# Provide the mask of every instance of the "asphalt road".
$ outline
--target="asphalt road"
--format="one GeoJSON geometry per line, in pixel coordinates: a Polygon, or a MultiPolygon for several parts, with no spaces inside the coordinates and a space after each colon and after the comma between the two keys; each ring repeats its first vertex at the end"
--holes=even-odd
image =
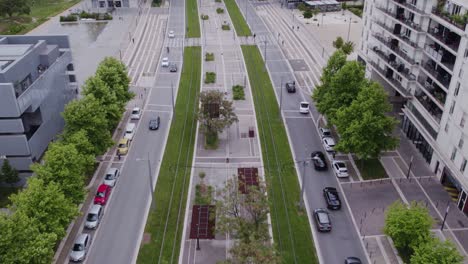
{"type": "MultiPolygon", "coordinates": [[[[293,80],[294,76],[289,64],[277,46],[272,35],[261,19],[256,13],[254,8],[250,3],[246,5],[246,0],[236,0],[253,31],[256,35],[256,40],[263,55],[265,51],[265,39],[266,41],[267,65],[275,87],[278,99],[282,97],[282,108],[294,155],[297,161],[310,157],[310,153],[315,150],[323,150],[322,143],[317,131],[315,121],[318,117],[317,111],[312,108],[311,115],[302,115],[298,113],[300,101],[307,100],[312,105],[310,95],[303,94],[301,90],[294,94],[289,94],[284,91],[281,97],[281,83],[287,80],[293,80]]],[[[313,231],[314,235],[323,263],[342,263],[347,256],[355,256],[367,263],[365,254],[356,229],[352,221],[351,214],[342,198],[343,208],[339,211],[334,211],[330,213],[333,229],[331,233],[320,233],[313,231]]],[[[305,184],[307,201],[311,212],[317,208],[327,208],[321,190],[326,186],[339,187],[338,180],[331,170],[317,173],[309,164],[305,171],[305,184]]],[[[302,173],[302,168],[298,171],[302,173]]]]}

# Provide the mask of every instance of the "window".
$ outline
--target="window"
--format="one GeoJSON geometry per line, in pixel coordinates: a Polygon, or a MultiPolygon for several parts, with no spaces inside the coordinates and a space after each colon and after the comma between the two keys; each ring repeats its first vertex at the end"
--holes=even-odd
{"type": "Polygon", "coordinates": [[[463,114],[463,116],[461,118],[460,123],[460,127],[462,127],[463,129],[465,122],[465,114],[463,114]]]}
{"type": "Polygon", "coordinates": [[[464,172],[467,164],[467,159],[464,158],[461,164],[460,171],[463,172],[464,172]]]}
{"type": "Polygon", "coordinates": [[[447,122],[444,129],[445,132],[448,133],[449,127],[449,123],[447,122]]]}
{"type": "Polygon", "coordinates": [[[455,148],[454,147],[451,155],[451,158],[450,158],[453,162],[455,160],[457,149],[455,148]]]}
{"type": "Polygon", "coordinates": [[[417,5],[417,0],[411,0],[410,3],[415,6],[417,5]]]}
{"type": "Polygon", "coordinates": [[[450,107],[449,114],[453,114],[454,109],[455,105],[455,101],[452,101],[452,103],[450,107]]]}
{"type": "Polygon", "coordinates": [[[460,87],[460,83],[458,82],[457,81],[457,85],[454,91],[454,96],[458,96],[459,91],[460,87]]]}
{"type": "Polygon", "coordinates": [[[461,139],[460,137],[460,139],[458,145],[459,148],[462,148],[464,143],[463,134],[461,139]]]}

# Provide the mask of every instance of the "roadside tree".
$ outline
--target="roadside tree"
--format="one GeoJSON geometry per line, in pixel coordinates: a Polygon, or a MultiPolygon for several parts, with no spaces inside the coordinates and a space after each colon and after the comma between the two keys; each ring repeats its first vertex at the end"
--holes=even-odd
{"type": "Polygon", "coordinates": [[[94,147],[89,140],[86,131],[82,129],[76,132],[69,134],[65,137],[62,136],[60,143],[65,144],[71,144],[75,147],[79,154],[83,155],[84,162],[87,166],[86,170],[85,170],[87,174],[91,173],[94,169],[95,158],[94,153],[94,147]]]}
{"type": "Polygon", "coordinates": [[[347,55],[351,54],[354,50],[355,44],[353,42],[349,41],[346,42],[342,45],[341,50],[347,55]]]}
{"type": "Polygon", "coordinates": [[[130,82],[130,77],[128,76],[126,67],[123,63],[112,57],[106,57],[99,65],[96,71],[96,76],[105,82],[110,89],[114,91],[118,101],[120,109],[124,109],[126,103],[136,95],[129,90],[130,82]]]}
{"type": "Polygon", "coordinates": [[[11,17],[15,14],[21,15],[22,14],[30,14],[31,11],[28,0],[0,0],[0,16],[2,16],[6,14],[10,17],[11,17]]]}
{"type": "Polygon", "coordinates": [[[8,159],[5,159],[0,170],[0,179],[1,179],[6,183],[11,185],[12,186],[20,180],[18,171],[11,166],[8,159]]]}
{"type": "Polygon", "coordinates": [[[344,41],[342,37],[340,36],[338,36],[334,42],[333,40],[333,47],[335,47],[337,49],[341,49],[343,47],[344,43],[344,41]]]}
{"type": "Polygon", "coordinates": [[[437,238],[431,237],[427,242],[419,244],[414,248],[414,252],[410,259],[410,263],[413,264],[441,263],[446,264],[459,264],[463,263],[463,258],[457,250],[451,241],[447,240],[443,242],[437,238]]]}

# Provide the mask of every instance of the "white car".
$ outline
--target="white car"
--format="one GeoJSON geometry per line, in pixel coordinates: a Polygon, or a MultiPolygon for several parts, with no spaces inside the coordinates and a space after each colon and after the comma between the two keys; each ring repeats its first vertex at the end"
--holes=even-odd
{"type": "Polygon", "coordinates": [[[309,112],[309,103],[305,101],[301,102],[300,101],[300,105],[299,112],[303,114],[308,114],[309,112]]]}
{"type": "Polygon", "coordinates": [[[120,174],[119,169],[115,168],[110,168],[107,172],[105,176],[104,183],[106,185],[111,186],[109,187],[114,187],[118,178],[120,174]]]}
{"type": "Polygon", "coordinates": [[[349,177],[348,171],[347,168],[346,163],[342,161],[334,161],[332,166],[335,173],[338,178],[344,178],[349,177]]]}
{"type": "Polygon", "coordinates": [[[139,120],[141,117],[141,109],[138,107],[136,107],[132,109],[131,115],[130,119],[131,117],[131,120],[139,120]]]}
{"type": "Polygon", "coordinates": [[[175,34],[173,30],[170,30],[168,36],[170,38],[174,38],[175,36],[175,34]]]}
{"type": "Polygon", "coordinates": [[[164,57],[162,60],[161,66],[164,67],[169,67],[169,61],[168,57],[164,57]]]}
{"type": "Polygon", "coordinates": [[[326,137],[322,138],[323,145],[326,151],[329,152],[333,152],[334,150],[335,142],[333,138],[329,137],[326,137]]]}
{"type": "Polygon", "coordinates": [[[70,255],[70,260],[74,262],[78,262],[83,261],[86,257],[87,252],[91,243],[91,236],[90,234],[82,233],[76,239],[71,252],[70,255]]]}
{"type": "Polygon", "coordinates": [[[330,137],[332,136],[331,133],[330,129],[324,127],[320,127],[319,129],[320,135],[322,138],[325,137],[330,137]]]}
{"type": "Polygon", "coordinates": [[[100,222],[101,218],[103,214],[103,208],[102,206],[98,204],[94,204],[89,211],[86,218],[85,227],[89,229],[96,229],[100,222]]]}

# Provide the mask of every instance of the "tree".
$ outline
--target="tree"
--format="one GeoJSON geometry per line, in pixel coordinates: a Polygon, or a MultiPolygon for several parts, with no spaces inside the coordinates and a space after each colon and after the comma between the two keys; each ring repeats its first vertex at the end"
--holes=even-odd
{"type": "Polygon", "coordinates": [[[459,264],[463,263],[463,256],[461,256],[454,245],[449,240],[441,241],[437,238],[431,237],[427,242],[419,244],[414,248],[414,252],[410,259],[410,263],[413,264],[439,263],[442,264],[459,264]]]}
{"type": "Polygon", "coordinates": [[[430,236],[430,229],[433,223],[433,220],[429,214],[427,209],[418,205],[414,201],[409,207],[400,201],[398,201],[389,206],[385,220],[384,233],[390,237],[391,237],[397,249],[404,252],[409,256],[412,254],[414,248],[428,240],[430,236]]]}
{"type": "Polygon", "coordinates": [[[63,144],[59,142],[49,144],[49,148],[44,157],[44,164],[33,164],[32,169],[36,174],[38,178],[43,180],[45,185],[54,182],[59,186],[66,197],[70,199],[73,203],[78,204],[83,201],[85,193],[84,186],[84,174],[88,166],[86,158],[76,150],[75,146],[71,144],[63,144]]]}
{"type": "Polygon", "coordinates": [[[22,213],[16,212],[11,215],[7,215],[0,213],[0,263],[9,264],[49,263],[51,263],[54,252],[54,247],[58,237],[52,233],[41,233],[36,225],[34,220],[22,213]]]}
{"type": "Polygon", "coordinates": [[[297,7],[298,9],[299,10],[303,12],[309,9],[306,5],[306,4],[302,2],[300,3],[299,3],[297,7]]]}
{"type": "Polygon", "coordinates": [[[87,164],[86,172],[87,174],[91,173],[94,169],[95,160],[94,153],[94,147],[89,140],[89,139],[85,130],[77,130],[79,131],[69,134],[65,137],[62,136],[62,139],[61,143],[66,144],[71,144],[75,147],[79,154],[83,155],[84,163],[87,164]]]}
{"type": "Polygon", "coordinates": [[[250,239],[250,242],[247,243],[243,241],[236,241],[230,250],[232,258],[228,260],[228,263],[236,264],[253,263],[265,263],[274,264],[281,263],[281,259],[276,251],[270,243],[254,239],[250,239]]]}
{"type": "Polygon", "coordinates": [[[58,239],[62,238],[65,234],[65,230],[69,223],[78,213],[78,207],[66,198],[58,184],[54,182],[52,182],[45,184],[43,180],[36,177],[28,179],[28,187],[17,194],[13,194],[10,198],[13,204],[10,209],[23,214],[34,220],[35,224],[41,233],[52,233],[56,235],[58,239]]]}
{"type": "Polygon", "coordinates": [[[134,97],[134,93],[129,90],[130,81],[130,77],[128,76],[126,66],[122,63],[116,59],[112,57],[106,57],[99,65],[96,71],[96,76],[102,80],[114,91],[120,106],[123,109],[128,101],[134,97]]]}
{"type": "Polygon", "coordinates": [[[311,10],[310,9],[306,9],[303,13],[303,17],[307,19],[309,19],[313,17],[313,14],[311,10]]]}
{"type": "Polygon", "coordinates": [[[334,42],[333,40],[333,47],[335,47],[337,49],[341,49],[343,47],[344,43],[344,41],[342,37],[340,36],[338,36],[334,42]]]}
{"type": "Polygon", "coordinates": [[[19,181],[19,175],[18,171],[11,166],[8,159],[4,159],[2,166],[0,170],[1,177],[5,183],[10,184],[11,186],[19,181]]]}
{"type": "Polygon", "coordinates": [[[65,129],[64,137],[81,130],[85,131],[91,144],[94,146],[94,155],[100,155],[109,147],[113,145],[112,137],[109,129],[109,124],[106,118],[106,110],[102,108],[99,100],[94,97],[91,93],[80,100],[76,100],[69,103],[62,114],[65,120],[65,129]]]}
{"type": "Polygon", "coordinates": [[[30,14],[31,11],[27,0],[0,0],[0,15],[3,15],[8,14],[9,17],[12,17],[14,13],[15,14],[30,14]]]}
{"type": "Polygon", "coordinates": [[[342,45],[341,50],[347,55],[351,54],[354,50],[355,44],[353,42],[349,41],[346,42],[342,45]]]}
{"type": "MultiPolygon", "coordinates": [[[[371,82],[370,85],[363,85],[356,99],[348,106],[345,106],[337,110],[336,115],[334,115],[333,124],[335,124],[340,135],[340,140],[336,146],[336,150],[349,153],[354,153],[361,159],[378,158],[382,150],[390,150],[395,148],[398,144],[398,139],[392,135],[392,133],[397,123],[396,119],[386,114],[391,110],[391,106],[388,102],[387,95],[379,83],[371,82]]],[[[343,104],[348,102],[343,100],[343,104]]],[[[339,97],[337,94],[337,101],[339,97]]]]}

